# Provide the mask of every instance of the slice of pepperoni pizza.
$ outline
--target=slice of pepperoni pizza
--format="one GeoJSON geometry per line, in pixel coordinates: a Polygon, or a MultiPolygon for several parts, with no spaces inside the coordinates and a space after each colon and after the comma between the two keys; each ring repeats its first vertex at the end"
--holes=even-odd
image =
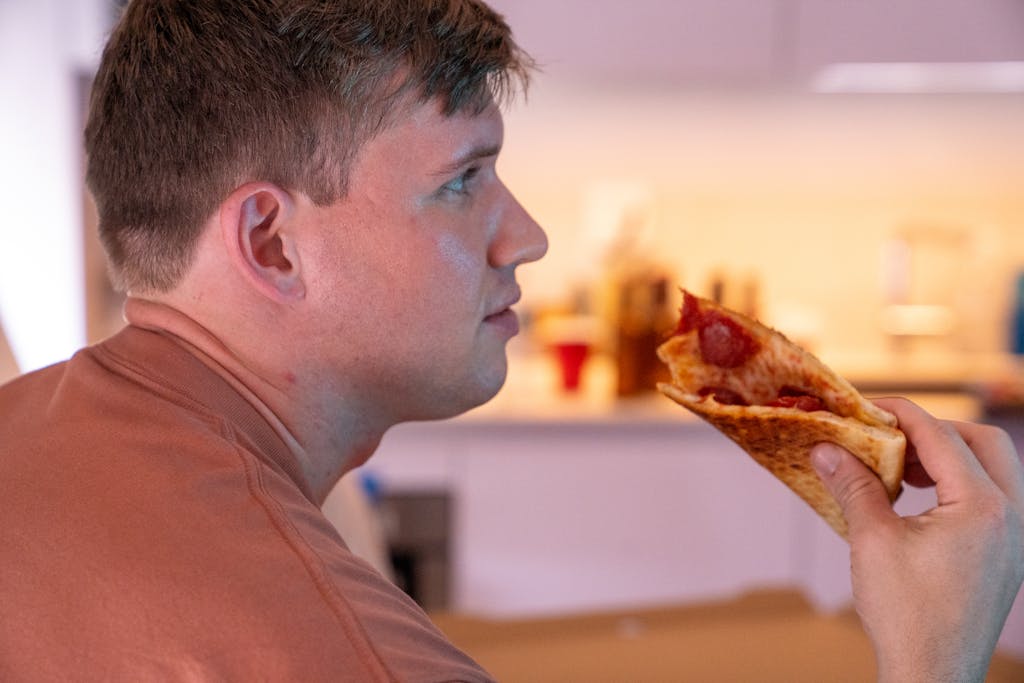
{"type": "Polygon", "coordinates": [[[896,418],[861,396],[849,383],[814,357],[779,333],[750,318],[684,291],[684,300],[678,330],[658,348],[658,357],[670,367],[672,382],[657,385],[661,392],[716,427],[814,508],[845,539],[848,527],[838,504],[818,478],[809,462],[809,451],[818,442],[835,442],[853,453],[878,475],[892,501],[901,489],[906,438],[896,427],[896,418]]]}

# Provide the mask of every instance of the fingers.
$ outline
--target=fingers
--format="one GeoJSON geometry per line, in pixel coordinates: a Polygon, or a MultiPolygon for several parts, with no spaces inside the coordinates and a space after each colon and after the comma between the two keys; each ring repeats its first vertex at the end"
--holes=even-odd
{"type": "Polygon", "coordinates": [[[893,413],[897,418],[899,427],[905,434],[910,445],[908,462],[912,464],[912,475],[920,482],[922,470],[936,485],[936,491],[940,504],[954,502],[968,496],[971,491],[992,485],[989,476],[976,455],[952,423],[938,420],[911,401],[898,398],[887,398],[874,401],[880,407],[893,413]]]}
{"type": "Polygon", "coordinates": [[[928,484],[929,480],[936,482],[940,502],[947,498],[943,494],[957,494],[957,480],[963,485],[995,483],[1018,507],[1024,509],[1024,466],[1011,439],[1003,430],[992,426],[965,422],[941,421],[906,399],[878,399],[875,403],[897,416],[900,428],[907,435],[908,443],[905,471],[905,479],[913,485],[928,484]]]}
{"type": "Polygon", "coordinates": [[[881,480],[857,458],[843,448],[831,443],[820,443],[813,448],[810,455],[812,464],[826,487],[839,504],[848,523],[850,539],[856,536],[860,529],[877,528],[899,518],[893,510],[881,480]]]}
{"type": "Polygon", "coordinates": [[[1024,505],[1024,467],[1012,441],[1006,432],[993,426],[962,422],[952,423],[967,445],[976,456],[988,475],[1010,499],[1020,505],[1024,505]]]}

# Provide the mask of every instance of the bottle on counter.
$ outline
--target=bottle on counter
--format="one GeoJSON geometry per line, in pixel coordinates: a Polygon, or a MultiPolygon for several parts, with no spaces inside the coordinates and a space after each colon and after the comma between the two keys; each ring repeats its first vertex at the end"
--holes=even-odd
{"type": "Polygon", "coordinates": [[[670,380],[670,376],[667,368],[656,355],[656,349],[668,336],[676,323],[676,309],[672,301],[672,287],[668,277],[660,275],[640,274],[622,281],[619,290],[616,349],[617,393],[620,397],[633,396],[654,390],[658,382],[670,380]]]}

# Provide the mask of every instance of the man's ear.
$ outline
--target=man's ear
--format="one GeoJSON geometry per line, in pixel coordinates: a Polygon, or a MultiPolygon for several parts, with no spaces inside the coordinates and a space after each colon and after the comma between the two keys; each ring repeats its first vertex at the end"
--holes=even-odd
{"type": "Polygon", "coordinates": [[[247,184],[235,189],[220,206],[220,227],[225,246],[234,264],[248,281],[263,295],[282,304],[304,298],[305,290],[294,226],[295,205],[290,193],[273,184],[260,182],[247,184]]]}

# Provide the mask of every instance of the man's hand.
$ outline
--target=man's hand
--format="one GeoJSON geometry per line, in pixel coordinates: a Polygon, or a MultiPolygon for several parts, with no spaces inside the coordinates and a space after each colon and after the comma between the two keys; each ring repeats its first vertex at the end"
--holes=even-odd
{"type": "Polygon", "coordinates": [[[822,480],[837,499],[849,523],[853,593],[857,611],[876,652],[879,681],[983,681],[1000,632],[1024,577],[1024,469],[1011,441],[1004,431],[986,425],[940,421],[905,399],[883,399],[876,404],[894,414],[908,440],[905,481],[916,486],[936,485],[937,506],[921,515],[903,518],[894,513],[881,482],[855,456],[832,444],[819,444],[812,453],[812,460],[822,480]]]}

